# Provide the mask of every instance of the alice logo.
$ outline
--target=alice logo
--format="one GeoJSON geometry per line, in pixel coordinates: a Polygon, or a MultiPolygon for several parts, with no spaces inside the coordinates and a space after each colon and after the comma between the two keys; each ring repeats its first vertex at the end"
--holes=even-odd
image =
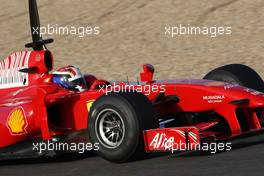
{"type": "Polygon", "coordinates": [[[12,134],[17,135],[23,134],[27,132],[26,131],[25,129],[27,125],[26,116],[25,118],[24,112],[22,108],[18,108],[14,110],[10,113],[10,114],[8,118],[8,126],[12,134]]]}

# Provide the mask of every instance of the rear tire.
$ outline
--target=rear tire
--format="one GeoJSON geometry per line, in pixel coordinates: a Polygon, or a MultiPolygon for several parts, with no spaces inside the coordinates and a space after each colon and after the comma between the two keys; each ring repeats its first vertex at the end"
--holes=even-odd
{"type": "Polygon", "coordinates": [[[92,143],[99,143],[99,149],[97,152],[100,156],[109,161],[118,163],[125,162],[138,159],[145,154],[144,146],[143,131],[146,130],[156,128],[158,127],[158,121],[156,113],[154,108],[148,98],[142,94],[134,92],[135,93],[111,93],[107,95],[104,95],[97,99],[93,105],[89,114],[88,125],[90,139],[92,143]]]}
{"type": "Polygon", "coordinates": [[[246,87],[262,92],[264,92],[264,83],[262,79],[258,74],[258,73],[251,68],[245,65],[239,64],[229,64],[231,65],[226,65],[215,69],[211,71],[208,74],[207,73],[203,79],[213,80],[217,81],[221,81],[230,83],[234,84],[238,84],[242,86],[246,87]]]}

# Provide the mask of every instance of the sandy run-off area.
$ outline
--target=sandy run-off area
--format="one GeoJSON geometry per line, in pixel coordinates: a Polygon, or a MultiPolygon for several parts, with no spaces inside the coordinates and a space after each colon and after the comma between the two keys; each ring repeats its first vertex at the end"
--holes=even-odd
{"type": "MultiPolygon", "coordinates": [[[[156,79],[191,78],[200,78],[210,70],[218,66],[230,63],[244,63],[254,68],[264,77],[264,0],[140,0],[38,0],[41,20],[42,25],[65,26],[100,26],[100,35],[88,35],[82,38],[75,35],[47,35],[43,38],[53,37],[56,41],[47,47],[54,52],[55,62],[55,68],[71,64],[80,67],[82,71],[94,74],[98,77],[113,80],[125,80],[127,74],[133,81],[137,77],[143,63],[151,63],[156,67],[156,79]],[[232,30],[232,35],[221,35],[213,38],[205,35],[186,35],[171,37],[165,35],[165,26],[179,26],[179,24],[197,26],[230,26],[232,30]]],[[[0,0],[0,58],[4,58],[13,52],[24,49],[24,43],[31,41],[28,15],[28,7],[27,0],[0,0]]]]}

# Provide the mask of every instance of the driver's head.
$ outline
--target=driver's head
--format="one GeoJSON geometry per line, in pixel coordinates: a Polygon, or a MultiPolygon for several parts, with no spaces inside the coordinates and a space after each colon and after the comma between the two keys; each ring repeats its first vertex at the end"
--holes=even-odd
{"type": "Polygon", "coordinates": [[[87,88],[87,86],[84,78],[82,74],[79,69],[73,66],[65,66],[67,67],[63,67],[54,72],[53,73],[53,82],[67,89],[74,91],[85,91],[87,88]]]}

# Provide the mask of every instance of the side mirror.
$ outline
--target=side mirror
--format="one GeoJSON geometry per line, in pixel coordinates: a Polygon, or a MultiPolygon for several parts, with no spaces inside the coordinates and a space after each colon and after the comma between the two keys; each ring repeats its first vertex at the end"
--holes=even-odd
{"type": "Polygon", "coordinates": [[[154,70],[155,72],[154,66],[150,64],[144,64],[143,67],[143,72],[140,73],[140,77],[142,82],[152,82],[153,80],[154,70]]]}

